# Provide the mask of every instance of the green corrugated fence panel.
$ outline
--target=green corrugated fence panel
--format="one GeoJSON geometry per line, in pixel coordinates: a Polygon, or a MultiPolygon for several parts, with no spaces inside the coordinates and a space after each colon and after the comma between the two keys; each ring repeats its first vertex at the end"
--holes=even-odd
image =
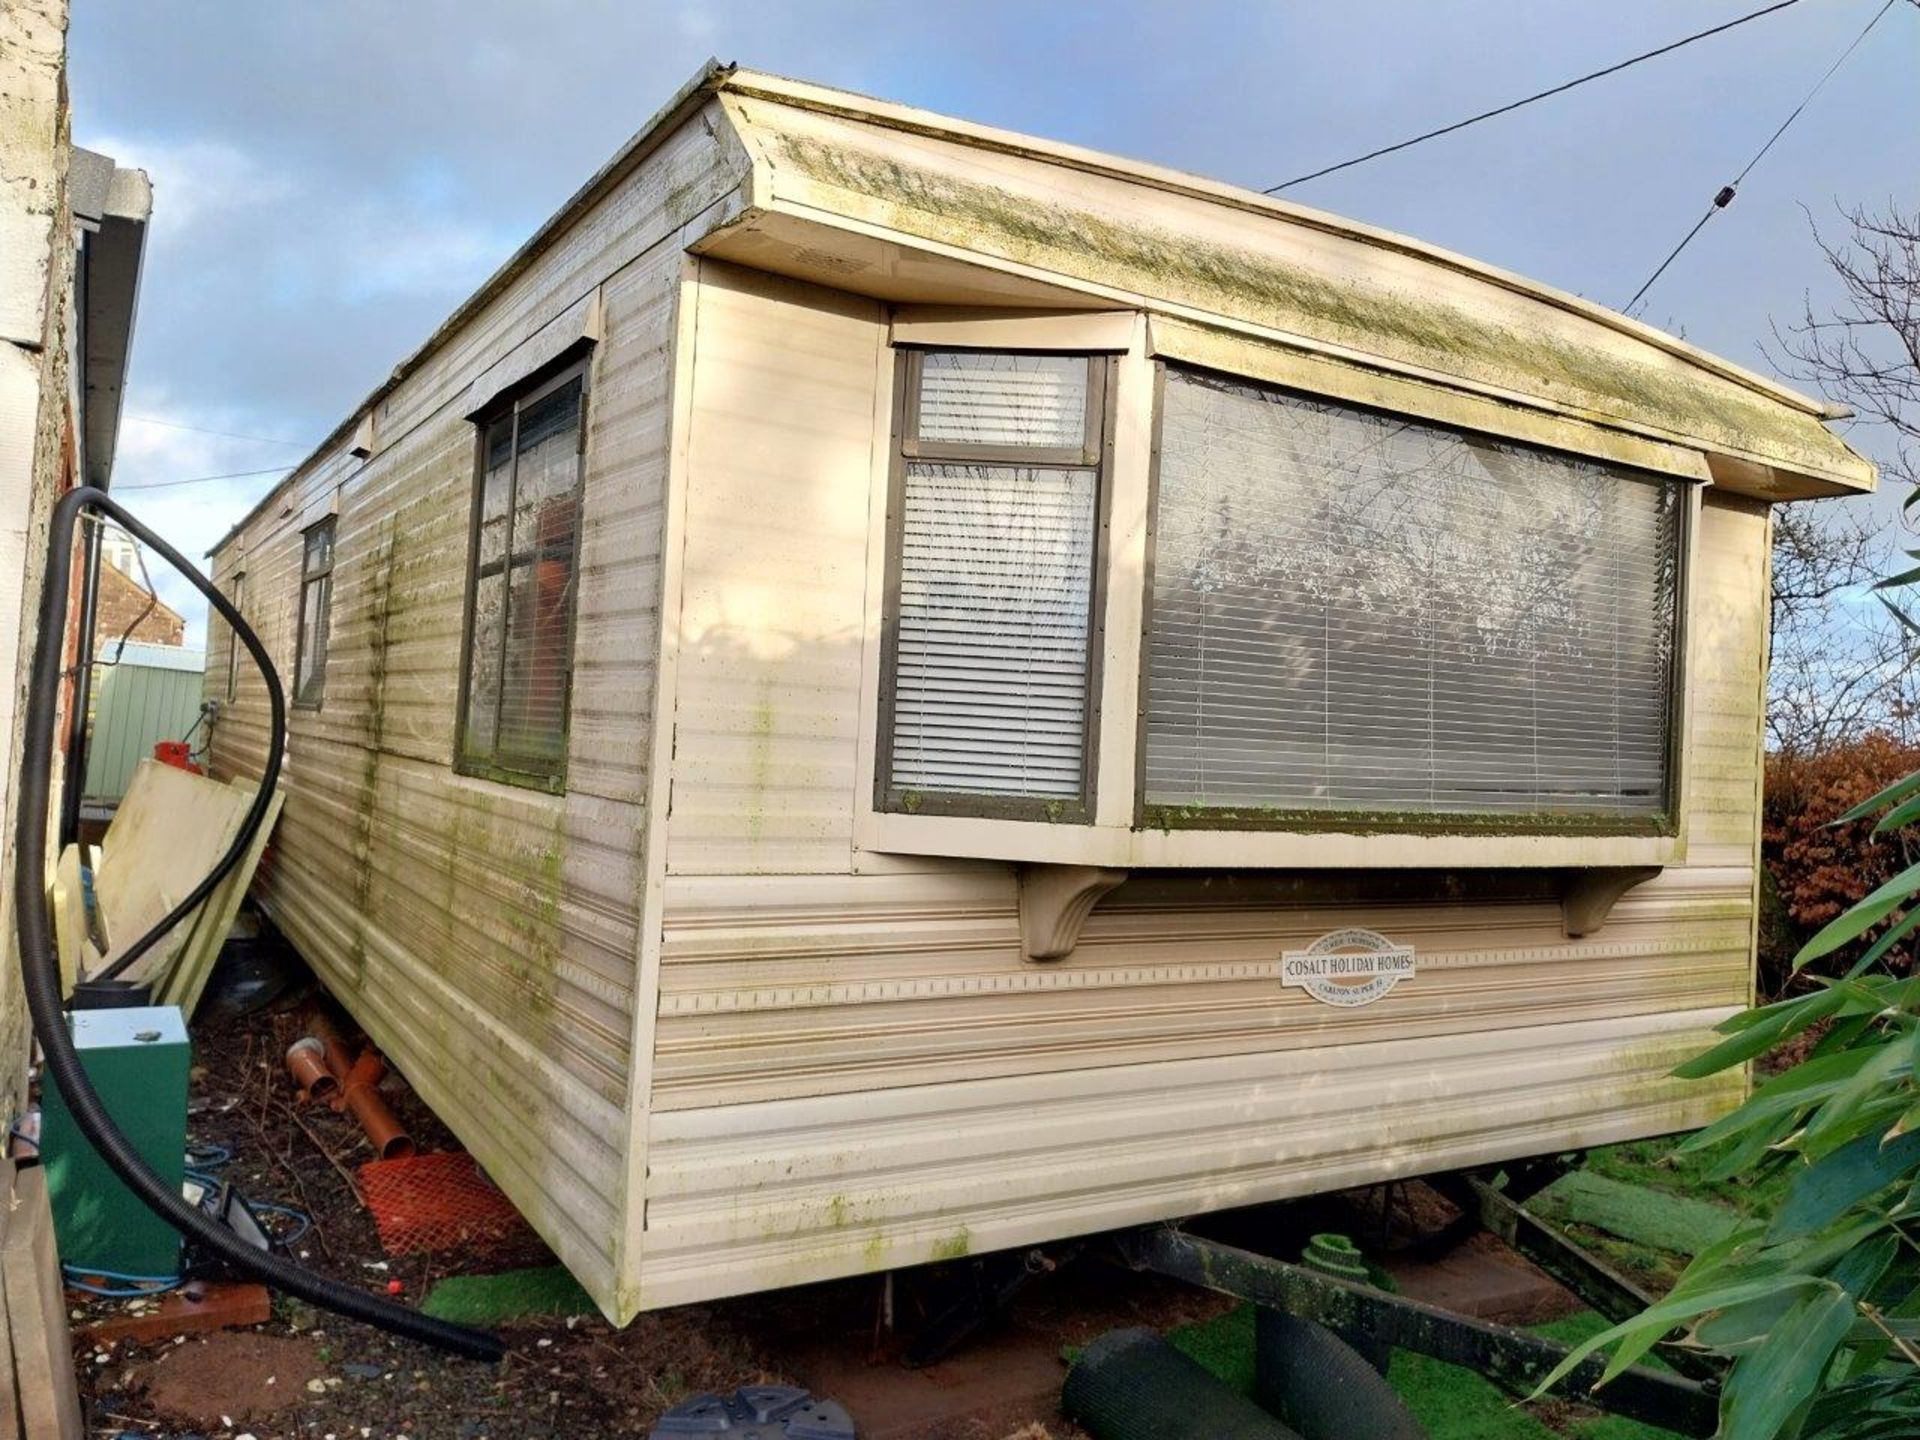
{"type": "Polygon", "coordinates": [[[139,759],[150,756],[157,741],[184,738],[197,720],[203,693],[203,675],[199,667],[186,668],[171,655],[164,666],[138,663],[137,651],[155,647],[128,647],[128,657],[117,665],[97,667],[92,729],[88,743],[85,794],[87,801],[116,801],[124,795],[139,759]]]}

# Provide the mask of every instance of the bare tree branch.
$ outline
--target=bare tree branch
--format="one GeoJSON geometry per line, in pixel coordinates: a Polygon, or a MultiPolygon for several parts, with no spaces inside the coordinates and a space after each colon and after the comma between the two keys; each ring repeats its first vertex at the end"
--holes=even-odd
{"type": "MultiPolygon", "coordinates": [[[[1913,639],[1866,592],[1892,559],[1886,536],[1858,512],[1819,513],[1792,504],[1776,509],[1771,617],[1773,629],[1768,725],[1770,743],[1778,750],[1806,753],[1871,728],[1911,740],[1920,739],[1920,682],[1913,639]]],[[[1815,244],[1840,285],[1840,299],[1823,311],[1805,297],[1798,321],[1776,326],[1769,357],[1778,369],[1855,411],[1856,425],[1884,432],[1882,476],[1892,485],[1920,485],[1920,215],[1890,205],[1885,212],[1839,207],[1845,235],[1830,238],[1808,213],[1815,244]]]]}

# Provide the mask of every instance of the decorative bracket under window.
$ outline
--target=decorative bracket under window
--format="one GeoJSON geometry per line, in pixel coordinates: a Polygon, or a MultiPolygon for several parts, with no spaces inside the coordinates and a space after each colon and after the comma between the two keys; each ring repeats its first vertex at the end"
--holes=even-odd
{"type": "Polygon", "coordinates": [[[1069,956],[1076,946],[1084,922],[1097,901],[1124,881],[1129,873],[1126,869],[1063,864],[1024,864],[1018,870],[1019,919],[1023,956],[1030,961],[1051,961],[1069,956]]]}
{"type": "Polygon", "coordinates": [[[1603,926],[1616,902],[1629,890],[1660,873],[1660,866],[1599,867],[1576,870],[1570,873],[1561,900],[1564,930],[1568,937],[1577,938],[1595,933],[1603,926]]]}

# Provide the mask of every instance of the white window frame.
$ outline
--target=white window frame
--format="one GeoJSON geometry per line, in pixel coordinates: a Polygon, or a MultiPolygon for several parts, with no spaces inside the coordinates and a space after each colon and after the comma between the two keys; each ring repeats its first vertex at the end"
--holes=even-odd
{"type": "MultiPolygon", "coordinates": [[[[932,442],[919,438],[920,379],[928,351],[952,347],[898,348],[886,525],[887,586],[882,619],[883,647],[874,804],[887,812],[1028,820],[1084,825],[1091,820],[1098,791],[1105,572],[1110,421],[1111,365],[1107,356],[1059,351],[1087,361],[1086,438],[1082,446],[1063,449],[932,442]],[[895,785],[892,774],[896,641],[903,563],[906,487],[909,466],[915,463],[1075,469],[1092,472],[1094,488],[1088,629],[1085,663],[1086,699],[1082,714],[1082,759],[1079,792],[1075,797],[1013,796],[955,791],[915,790],[895,785]]],[[[1012,347],[994,347],[991,353],[1020,353],[1012,347]]]]}
{"type": "MultiPolygon", "coordinates": [[[[1135,813],[1140,790],[1141,690],[1160,365],[1146,315],[1104,312],[1063,327],[1058,316],[1035,317],[1030,328],[1005,313],[984,324],[959,311],[951,322],[922,307],[910,327],[895,321],[893,343],[878,354],[869,516],[867,611],[853,859],[857,871],[880,873],[898,869],[905,857],[974,858],[1027,864],[1169,869],[1504,868],[1638,868],[1679,864],[1686,856],[1684,736],[1689,732],[1692,700],[1688,671],[1704,457],[1676,446],[1662,471],[1691,482],[1683,488],[1675,703],[1670,825],[1659,834],[1503,828],[1470,821],[1455,829],[1397,825],[1390,815],[1350,829],[1148,828],[1135,813]],[[889,520],[901,379],[897,348],[918,344],[928,347],[1111,352],[1099,565],[1098,722],[1088,750],[1097,756],[1091,817],[1045,819],[889,810],[880,801],[884,781],[879,740],[891,530],[889,520]]],[[[1653,450],[1604,430],[1572,423],[1554,433],[1555,447],[1614,463],[1653,450]]],[[[1254,382],[1281,383],[1338,402],[1367,404],[1364,371],[1350,394],[1324,383],[1330,368],[1318,361],[1292,375],[1230,370],[1254,382]]],[[[1442,393],[1424,418],[1449,424],[1442,393]]],[[[1518,429],[1506,438],[1543,443],[1539,432],[1518,429]]]]}

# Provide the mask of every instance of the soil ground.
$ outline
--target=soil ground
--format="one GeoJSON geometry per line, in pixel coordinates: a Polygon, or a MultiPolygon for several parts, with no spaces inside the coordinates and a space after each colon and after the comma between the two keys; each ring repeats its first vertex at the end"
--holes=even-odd
{"type": "MultiPolygon", "coordinates": [[[[1231,1301],[1124,1269],[1093,1244],[1072,1261],[1033,1279],[1004,1316],[945,1361],[914,1371],[899,1363],[902,1349],[956,1278],[953,1270],[870,1277],[643,1315],[621,1331],[594,1315],[540,1317],[502,1327],[510,1354],[497,1368],[468,1363],[280,1298],[270,1324],[155,1344],[75,1345],[93,1435],[189,1440],[577,1440],[644,1435],[662,1411],[688,1395],[764,1381],[800,1384],[848,1406],[867,1440],[1067,1440],[1080,1435],[1057,1411],[1064,1353],[1117,1325],[1196,1331],[1227,1322],[1231,1301]],[[890,1302],[895,1326],[881,1323],[890,1302]]],[[[232,1152],[223,1172],[251,1200],[291,1205],[313,1219],[293,1253],[322,1274],[419,1303],[438,1278],[542,1263],[522,1245],[497,1252],[389,1258],[354,1188],[354,1173],[373,1153],[352,1117],[298,1101],[280,1057],[305,1026],[297,989],[275,1005],[238,1017],[205,1007],[196,1021],[190,1142],[232,1152]]],[[[1444,1220],[1446,1203],[1419,1186],[1329,1196],[1294,1208],[1234,1213],[1207,1223],[1225,1238],[1256,1235],[1272,1254],[1320,1229],[1345,1230],[1377,1254],[1444,1220]]],[[[1515,1324],[1551,1319],[1571,1309],[1564,1294],[1486,1236],[1441,1262],[1396,1270],[1408,1292],[1515,1324]]],[[[458,1145],[396,1075],[382,1089],[425,1153],[458,1145]]],[[[122,1307],[72,1295],[75,1327],[122,1307]]]]}

